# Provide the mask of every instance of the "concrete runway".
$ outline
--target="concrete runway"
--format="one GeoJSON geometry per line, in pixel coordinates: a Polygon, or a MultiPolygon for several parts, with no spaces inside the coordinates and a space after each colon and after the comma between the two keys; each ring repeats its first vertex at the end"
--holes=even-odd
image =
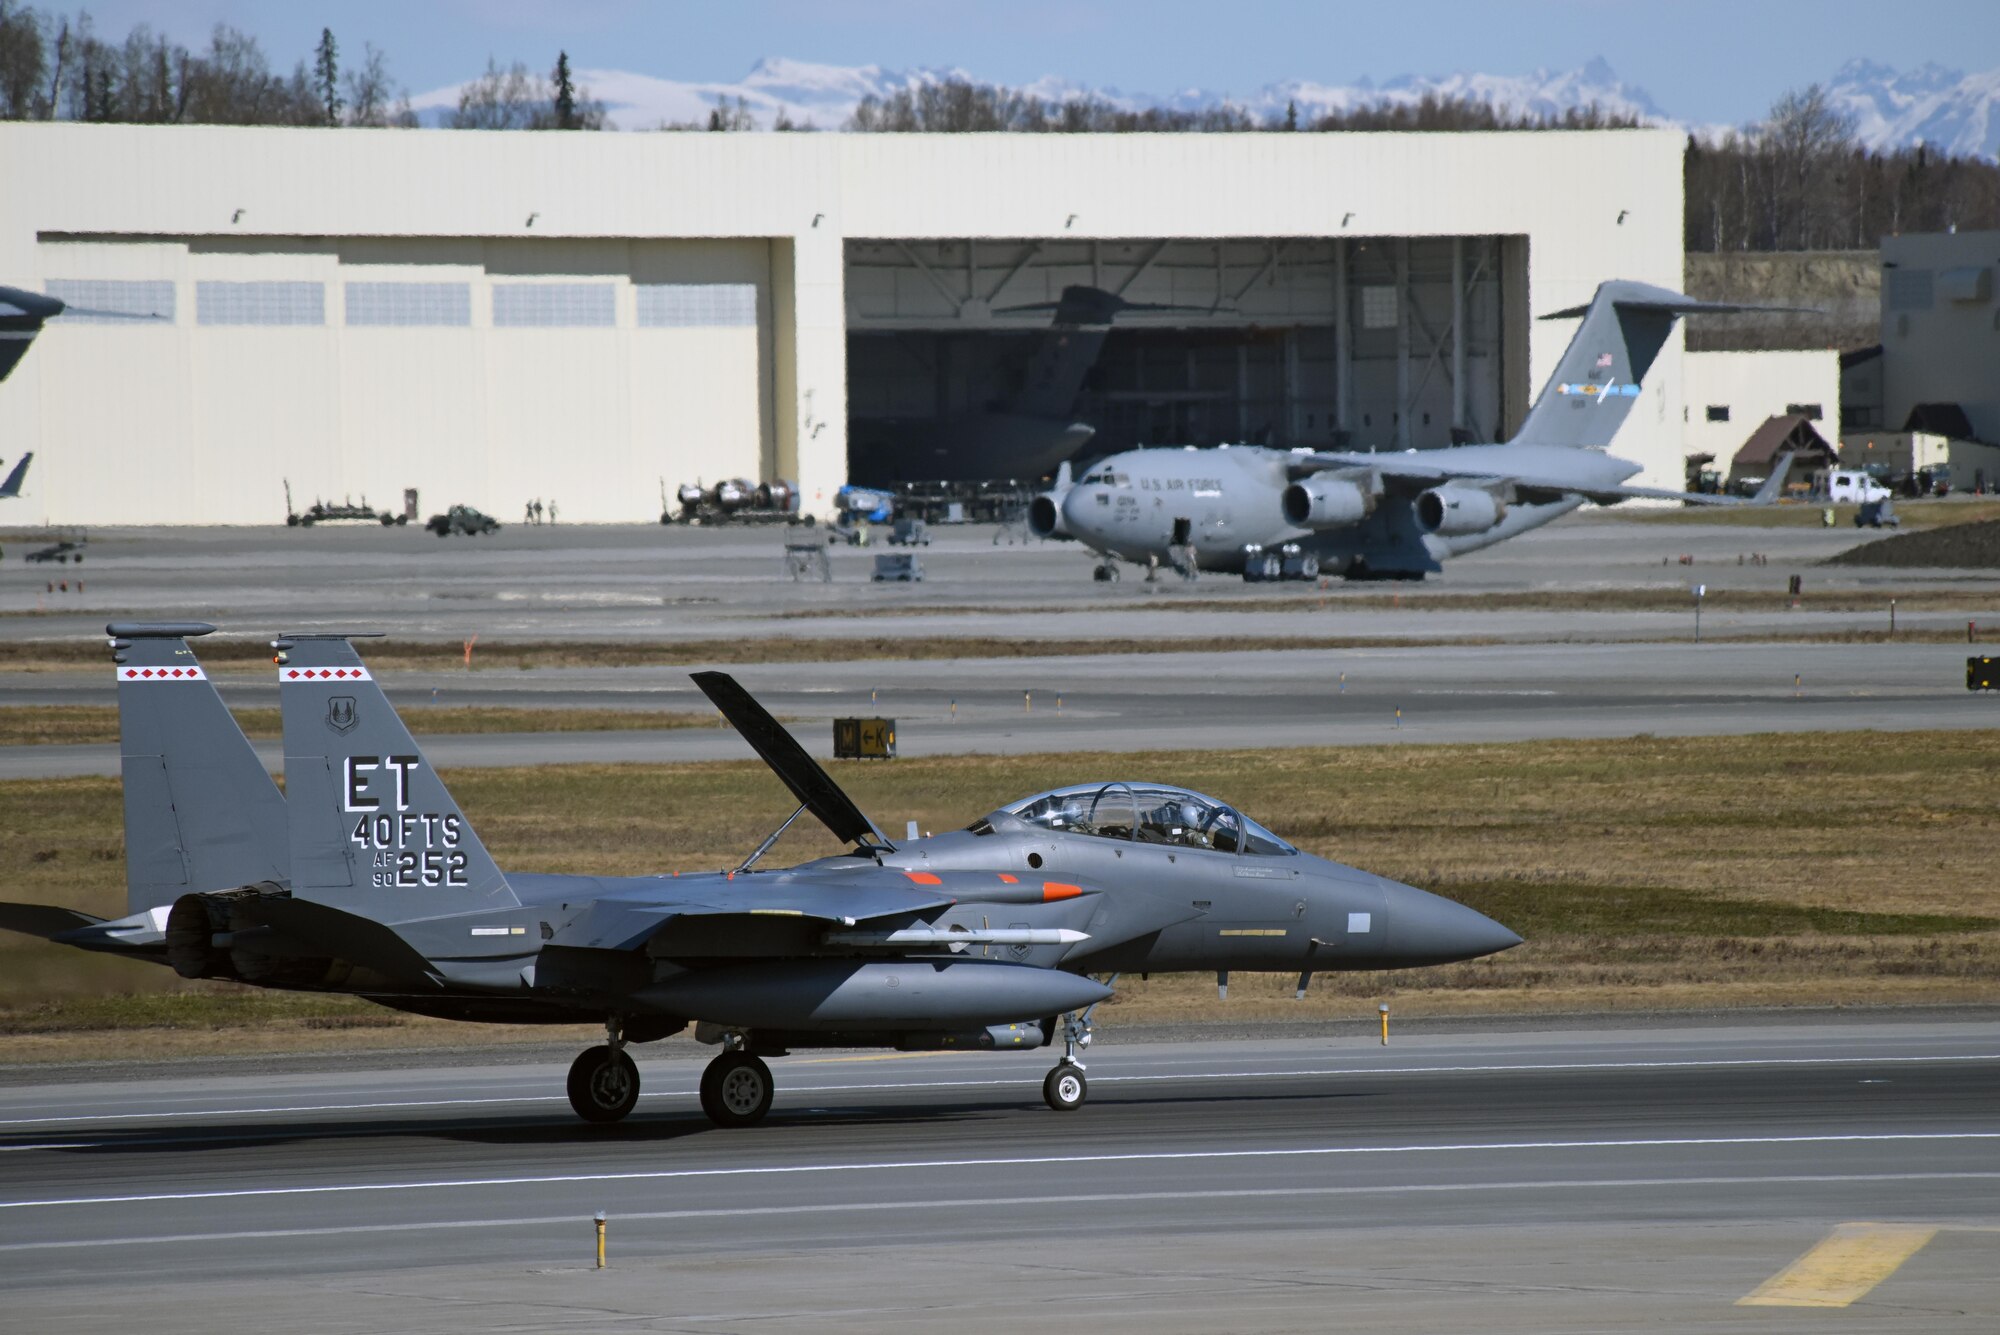
{"type": "MultiPolygon", "coordinates": [[[[1996,700],[1963,691],[1965,647],[1949,644],[1805,644],[1790,636],[1885,628],[1889,592],[1918,587],[1992,597],[1990,573],[1820,570],[1811,563],[1862,539],[1855,530],[1661,525],[1587,514],[1458,561],[1424,585],[1246,586],[1234,579],[1098,586],[1075,544],[996,545],[994,529],[937,530],[924,585],[869,584],[869,551],[838,549],[834,584],[793,584],[777,574],[782,529],[510,528],[494,539],[444,541],[410,530],[121,530],[96,536],[85,568],[8,566],[0,580],[0,639],[98,638],[108,617],[211,618],[235,634],[263,637],[288,629],[377,628],[422,640],[480,635],[485,671],[393,671],[384,683],[440,765],[709,760],[749,754],[722,730],[448,737],[427,734],[421,714],[428,704],[708,710],[681,668],[503,670],[506,640],[787,640],[865,636],[924,642],[983,636],[1026,642],[1110,637],[1189,644],[1189,653],[747,666],[737,674],[824,755],[833,715],[878,713],[896,717],[904,755],[1243,747],[1993,725],[1996,700]],[[1768,610],[1710,611],[1695,645],[1693,611],[1571,612],[1440,607],[1438,593],[1684,588],[1694,582],[1772,594],[1768,610]],[[1362,640],[1354,649],[1241,653],[1212,647],[1251,636],[1362,640]],[[1884,599],[1882,611],[1815,611],[1811,596],[1826,589],[1884,599]],[[47,596],[46,579],[87,573],[87,593],[47,596]],[[1805,606],[1793,610],[1781,591],[1797,571],[1808,580],[1805,606]]],[[[108,671],[15,673],[0,681],[0,706],[113,702],[108,671]]],[[[0,748],[0,779],[115,773],[113,747],[0,748]]],[[[276,687],[262,673],[217,673],[233,706],[274,706],[276,687]]],[[[1905,629],[1963,629],[1962,612],[1901,612],[1905,629]]]]}
{"type": "MultiPolygon", "coordinates": [[[[0,562],[0,640],[98,637],[109,619],[204,619],[257,638],[289,630],[383,630],[399,637],[438,640],[658,640],[786,637],[1200,637],[1258,635],[1647,639],[1692,636],[1692,598],[1687,612],[1609,614],[1452,612],[1425,610],[1436,594],[1625,588],[1769,591],[1771,611],[1709,620],[1713,631],[1881,629],[1887,609],[1847,614],[1813,612],[1812,593],[1938,587],[1993,591],[1994,573],[1817,568],[1817,561],[1877,534],[1843,529],[1662,525],[1596,512],[1578,516],[1460,559],[1420,584],[1246,585],[1232,576],[1146,585],[1132,568],[1118,586],[1093,583],[1091,554],[1074,542],[996,544],[992,527],[937,528],[933,545],[919,550],[928,578],[921,584],[872,584],[873,549],[834,548],[832,583],[793,582],[782,575],[783,528],[509,527],[493,538],[440,540],[419,530],[370,528],[103,530],[92,536],[83,567],[0,562]],[[1262,602],[1276,597],[1294,606],[1260,611],[1192,610],[1185,604],[1262,602]],[[1782,595],[1792,573],[1806,579],[1808,602],[1795,613],[1782,595]],[[1402,596],[1402,608],[1362,608],[1384,594],[1402,596]]],[[[1905,613],[1906,627],[1962,628],[1964,618],[1947,613],[1905,613]]],[[[17,556],[35,544],[17,537],[6,545],[17,556]]]]}
{"type": "Polygon", "coordinates": [[[568,1052],[441,1065],[351,1057],[87,1072],[0,1074],[0,1289],[10,1327],[91,1331],[822,1330],[1046,1330],[1051,1323],[1118,1331],[1574,1331],[1610,1329],[1984,1331],[1999,1327],[2000,1029],[1989,1018],[1772,1021],[1716,1028],[1586,1028],[1401,1036],[1385,1051],[1370,1038],[1120,1044],[1111,1030],[1090,1053],[1091,1103],[1074,1115],[1049,1112],[1038,1097],[1049,1054],[801,1055],[777,1061],[778,1103],[762,1128],[718,1132],[694,1111],[695,1049],[678,1040],[641,1059],[648,1092],[632,1122],[606,1130],[573,1122],[559,1092],[568,1052]],[[591,1214],[608,1212],[611,1269],[591,1270],[591,1214]],[[1840,1311],[1736,1305],[1755,1292],[1783,1302],[1850,1303],[1840,1311]]]}
{"type": "MultiPolygon", "coordinates": [[[[1994,727],[2000,720],[2000,697],[1964,690],[1964,650],[1948,645],[1683,644],[1543,645],[1124,655],[744,667],[731,669],[820,756],[831,754],[831,716],[876,713],[896,718],[903,755],[1262,748],[1281,746],[1513,741],[1534,738],[1714,735],[1780,731],[1994,727]]],[[[424,710],[437,705],[604,706],[706,712],[711,708],[681,669],[539,669],[530,673],[384,672],[384,683],[434,763],[443,767],[596,762],[646,763],[748,758],[749,747],[725,729],[439,736],[425,729],[424,710]]],[[[115,745],[0,747],[0,779],[117,773],[115,745]]],[[[0,682],[0,706],[114,702],[109,671],[11,675],[0,682]]],[[[259,676],[218,681],[235,707],[276,706],[277,686],[259,676]]],[[[282,766],[276,741],[259,744],[268,764],[282,766]]]]}

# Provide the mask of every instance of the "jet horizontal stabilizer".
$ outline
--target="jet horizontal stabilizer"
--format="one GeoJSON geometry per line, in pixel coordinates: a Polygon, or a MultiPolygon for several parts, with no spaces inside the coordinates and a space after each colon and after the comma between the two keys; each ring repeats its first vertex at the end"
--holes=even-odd
{"type": "MultiPolygon", "coordinates": [[[[1617,290],[1609,294],[1613,306],[1637,310],[1652,310],[1681,316],[1701,314],[1780,313],[1820,313],[1819,308],[1704,301],[1658,286],[1620,280],[1615,286],[1617,290]]],[[[1544,314],[1538,319],[1551,320],[1582,317],[1590,311],[1591,303],[1544,314]]]]}
{"type": "Polygon", "coordinates": [[[50,905],[0,902],[0,929],[49,940],[64,934],[103,925],[106,920],[77,910],[50,905]]]}

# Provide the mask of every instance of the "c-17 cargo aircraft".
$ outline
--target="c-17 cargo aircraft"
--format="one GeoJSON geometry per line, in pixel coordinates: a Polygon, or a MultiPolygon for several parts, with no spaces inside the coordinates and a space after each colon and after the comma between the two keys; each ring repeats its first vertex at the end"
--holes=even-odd
{"type": "Polygon", "coordinates": [[[1444,562],[1544,525],[1590,501],[1608,505],[1631,499],[1680,501],[1697,505],[1766,505],[1777,498],[1791,464],[1784,455],[1756,497],[1738,498],[1623,485],[1642,466],[1604,453],[1632,406],[1676,319],[1683,315],[1777,309],[1701,301],[1648,284],[1614,279],[1600,285],[1589,305],[1543,315],[1543,319],[1583,318],[1548,385],[1510,442],[1384,453],[1284,450],[1252,446],[1134,450],[1094,463],[1074,486],[1042,494],[1031,505],[1030,525],[1041,537],[1073,536],[1106,558],[1099,577],[1116,578],[1116,559],[1241,574],[1253,579],[1338,573],[1353,579],[1421,579],[1444,562]]]}
{"type": "Polygon", "coordinates": [[[1059,1111],[1084,1104],[1091,1011],[1122,971],[1296,972],[1302,994],[1313,972],[1404,968],[1469,959],[1516,946],[1520,938],[1474,909],[1301,851],[1223,802],[1168,784],[1126,779],[1070,785],[999,806],[962,830],[892,843],[792,736],[728,675],[704,671],[693,678],[796,799],[797,808],[732,870],[619,878],[501,872],[346,636],[296,635],[276,640],[287,792],[278,795],[185,642],[213,627],[184,623],[109,626],[119,682],[130,916],[113,922],[50,906],[0,905],[0,925],[69,945],[160,961],[184,976],[357,996],[406,1012],[491,1023],[603,1023],[608,1040],[578,1056],[567,1078],[572,1107],[588,1122],[617,1122],[637,1104],[641,1077],[626,1048],[696,1026],[696,1037],[722,1047],[700,1080],[700,1106],[721,1127],[751,1125],[769,1112],[775,1084],[764,1058],[812,1046],[1008,1050],[1064,1042],[1064,1055],[1044,1079],[1044,1099],[1059,1111]],[[778,871],[758,865],[778,837],[809,813],[851,849],[778,871]]]}

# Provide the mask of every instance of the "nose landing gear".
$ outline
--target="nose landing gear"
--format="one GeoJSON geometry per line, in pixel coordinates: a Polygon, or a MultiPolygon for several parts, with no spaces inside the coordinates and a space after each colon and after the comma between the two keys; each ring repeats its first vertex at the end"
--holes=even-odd
{"type": "Polygon", "coordinates": [[[1084,1064],[1074,1055],[1077,1050],[1087,1048],[1092,1040],[1091,1013],[1093,1006],[1080,1014],[1066,1014],[1062,1019],[1064,1055],[1044,1079],[1043,1094],[1048,1106],[1057,1111],[1070,1111],[1082,1106],[1089,1096],[1084,1064]]]}

